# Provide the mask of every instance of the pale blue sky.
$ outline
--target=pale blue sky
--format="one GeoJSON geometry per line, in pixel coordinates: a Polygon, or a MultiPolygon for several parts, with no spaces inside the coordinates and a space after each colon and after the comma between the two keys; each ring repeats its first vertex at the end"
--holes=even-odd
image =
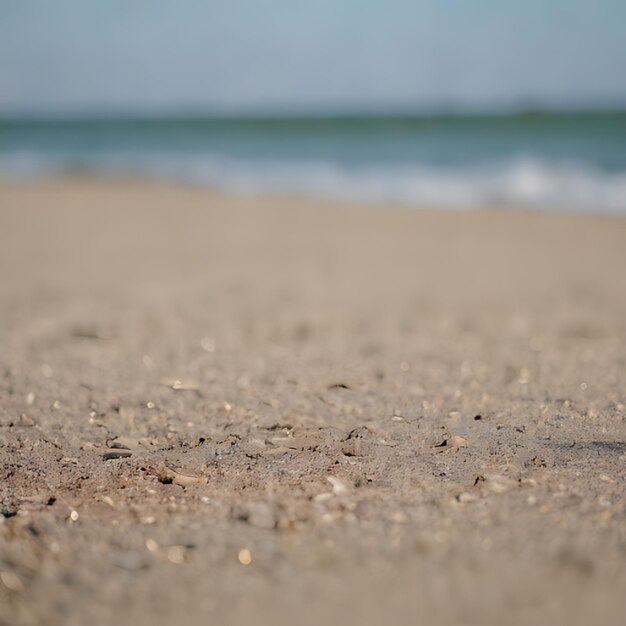
{"type": "Polygon", "coordinates": [[[224,110],[430,108],[442,103],[464,107],[491,107],[529,104],[551,106],[626,105],[626,0],[111,0],[0,0],[0,112],[159,111],[220,109],[224,110]]]}

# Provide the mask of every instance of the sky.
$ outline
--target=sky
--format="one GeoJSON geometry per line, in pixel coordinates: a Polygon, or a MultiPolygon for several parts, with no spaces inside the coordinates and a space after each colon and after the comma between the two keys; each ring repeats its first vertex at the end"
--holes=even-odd
{"type": "Polygon", "coordinates": [[[106,0],[0,0],[0,114],[64,114],[108,112],[160,113],[217,111],[236,112],[431,109],[443,106],[455,108],[626,106],[626,0],[106,0]]]}

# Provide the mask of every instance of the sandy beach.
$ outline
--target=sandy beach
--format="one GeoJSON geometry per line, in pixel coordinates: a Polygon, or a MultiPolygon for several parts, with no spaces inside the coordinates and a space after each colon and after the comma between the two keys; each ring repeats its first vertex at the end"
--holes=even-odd
{"type": "Polygon", "coordinates": [[[421,211],[389,206],[361,206],[301,198],[238,196],[190,186],[78,177],[37,182],[0,184],[0,620],[3,625],[323,623],[502,624],[619,624],[626,611],[626,217],[499,211],[421,211]]]}

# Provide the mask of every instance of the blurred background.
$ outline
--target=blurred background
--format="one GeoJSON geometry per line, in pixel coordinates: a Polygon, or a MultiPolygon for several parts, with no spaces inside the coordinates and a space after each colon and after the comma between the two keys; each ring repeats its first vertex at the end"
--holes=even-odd
{"type": "Polygon", "coordinates": [[[452,0],[323,0],[313,3],[296,0],[187,1],[139,0],[127,2],[0,0],[0,177],[27,178],[64,172],[96,172],[177,180],[246,192],[299,192],[341,199],[435,207],[507,206],[602,212],[626,212],[626,4],[621,0],[532,0],[522,3],[477,0],[468,4],[452,0]]]}

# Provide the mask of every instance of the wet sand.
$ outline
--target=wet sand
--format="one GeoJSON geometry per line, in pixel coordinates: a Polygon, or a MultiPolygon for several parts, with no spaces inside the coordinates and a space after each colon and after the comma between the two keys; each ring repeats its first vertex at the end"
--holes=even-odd
{"type": "Polygon", "coordinates": [[[79,178],[0,187],[0,625],[322,623],[505,624],[618,624],[626,611],[626,218],[490,211],[460,213],[343,205],[297,198],[253,198],[166,184],[79,178]]]}

